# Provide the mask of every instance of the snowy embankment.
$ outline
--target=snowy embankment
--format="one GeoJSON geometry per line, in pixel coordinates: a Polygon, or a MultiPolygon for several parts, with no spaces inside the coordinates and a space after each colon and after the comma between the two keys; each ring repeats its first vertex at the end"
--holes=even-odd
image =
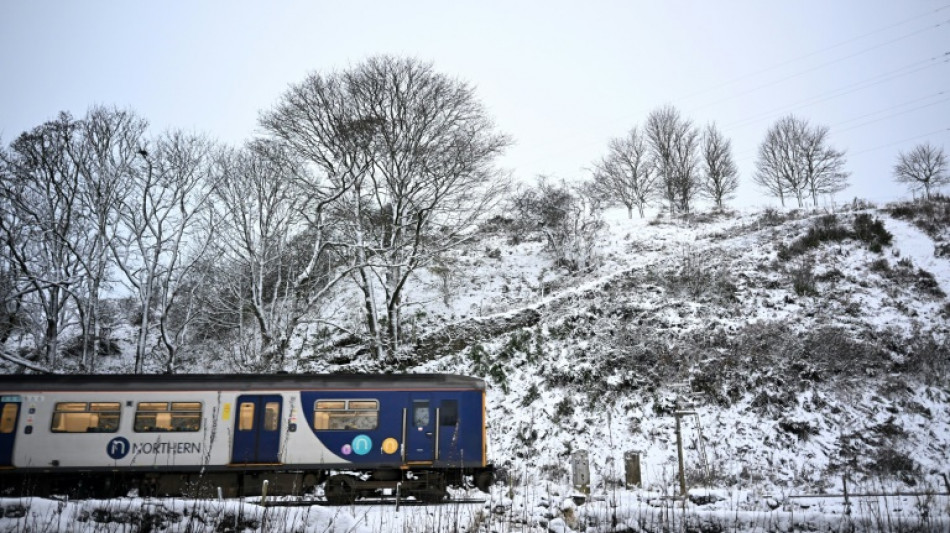
{"type": "Polygon", "coordinates": [[[848,498],[806,497],[763,498],[746,491],[693,489],[687,502],[657,492],[617,489],[583,498],[566,487],[545,483],[515,490],[498,487],[486,503],[449,503],[431,506],[363,504],[337,508],[319,506],[265,507],[249,501],[189,501],[177,499],[131,499],[62,501],[33,498],[0,498],[0,531],[59,532],[81,533],[94,532],[156,531],[204,533],[239,531],[322,533],[417,532],[512,532],[535,533],[584,531],[589,532],[730,531],[738,533],[768,531],[781,532],[804,531],[901,531],[942,532],[950,530],[950,499],[921,493],[884,497],[857,493],[848,498]]]}
{"type": "Polygon", "coordinates": [[[934,241],[925,233],[910,223],[888,217],[884,219],[886,228],[894,237],[893,248],[899,251],[901,256],[910,258],[916,266],[932,274],[944,293],[950,294],[950,257],[936,257],[934,241]]]}
{"type": "Polygon", "coordinates": [[[838,228],[851,233],[861,212],[883,222],[894,240],[878,251],[853,236],[823,242],[783,259],[782,254],[828,217],[822,213],[751,213],[697,222],[612,218],[598,248],[601,267],[584,273],[555,269],[537,241],[511,244],[496,234],[454,258],[464,275],[451,279],[452,294],[441,294],[433,279],[416,279],[411,299],[427,312],[418,314],[420,336],[448,332],[439,353],[429,361],[417,360],[411,371],[480,375],[488,382],[489,455],[508,475],[485,503],[451,503],[436,506],[260,507],[250,502],[123,499],[100,501],[1,500],[0,531],[127,531],[145,529],[172,531],[226,531],[237,530],[357,532],[484,532],[831,531],[950,531],[950,501],[947,463],[950,452],[950,394],[945,367],[950,285],[950,258],[934,256],[934,240],[919,229],[880,210],[837,213],[838,228]],[[696,416],[682,419],[689,502],[678,498],[675,414],[685,398],[696,416]],[[590,453],[590,495],[579,505],[568,461],[580,448],[590,453]],[[624,453],[640,452],[642,488],[624,488],[624,453]],[[860,494],[900,494],[885,498],[860,494]],[[514,319],[531,315],[523,326],[514,319]]]}
{"type": "Polygon", "coordinates": [[[121,498],[109,500],[89,500],[63,501],[38,498],[0,498],[0,532],[26,531],[33,532],[67,532],[74,533],[118,531],[161,531],[201,533],[205,532],[244,531],[316,533],[359,533],[404,531],[436,532],[458,530],[466,530],[479,521],[478,515],[487,515],[484,503],[463,503],[432,506],[380,504],[359,504],[343,507],[333,507],[318,505],[282,506],[261,506],[256,499],[238,500],[205,500],[121,498]]]}

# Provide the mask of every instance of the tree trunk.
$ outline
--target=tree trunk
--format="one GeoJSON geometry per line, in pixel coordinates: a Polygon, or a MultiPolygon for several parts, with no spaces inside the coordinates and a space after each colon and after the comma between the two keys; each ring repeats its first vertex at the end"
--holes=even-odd
{"type": "Polygon", "coordinates": [[[364,313],[371,345],[370,348],[377,360],[383,360],[385,356],[385,351],[381,341],[375,301],[373,297],[371,283],[365,267],[361,267],[359,270],[360,283],[359,284],[364,300],[364,313]]]}
{"type": "Polygon", "coordinates": [[[45,339],[44,354],[47,364],[51,369],[56,364],[58,347],[58,320],[53,316],[49,316],[47,319],[47,325],[45,335],[45,339]]]}
{"type": "Polygon", "coordinates": [[[143,374],[145,354],[147,343],[148,326],[150,310],[151,288],[150,289],[151,282],[149,282],[146,294],[142,302],[142,313],[136,348],[136,353],[134,365],[134,374],[143,374]]]}

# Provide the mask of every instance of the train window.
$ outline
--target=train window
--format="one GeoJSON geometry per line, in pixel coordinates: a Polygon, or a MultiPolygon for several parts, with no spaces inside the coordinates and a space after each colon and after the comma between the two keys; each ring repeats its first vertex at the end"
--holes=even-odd
{"type": "Polygon", "coordinates": [[[265,414],[264,425],[263,429],[266,431],[274,431],[278,429],[279,423],[280,402],[268,402],[264,404],[265,414]]]}
{"type": "Polygon", "coordinates": [[[422,401],[418,400],[413,402],[413,425],[417,427],[423,427],[428,426],[430,422],[429,401],[425,400],[422,401]]]}
{"type": "Polygon", "coordinates": [[[376,428],[378,424],[378,411],[379,405],[377,400],[319,400],[315,402],[314,413],[314,430],[371,430],[376,428]]]}
{"type": "Polygon", "coordinates": [[[3,406],[2,413],[0,416],[0,434],[6,434],[14,432],[14,426],[17,416],[19,404],[13,403],[8,403],[3,406]]]}
{"type": "Polygon", "coordinates": [[[51,431],[55,433],[112,433],[118,431],[120,414],[120,404],[116,402],[60,402],[55,405],[51,427],[51,431]]]}
{"type": "Polygon", "coordinates": [[[255,404],[252,402],[242,402],[239,407],[239,414],[238,431],[248,431],[254,429],[254,418],[255,404]]]}
{"type": "Polygon", "coordinates": [[[458,420],[458,400],[443,400],[440,405],[440,409],[439,422],[440,426],[453,426],[457,424],[458,420]]]}
{"type": "Polygon", "coordinates": [[[139,402],[135,416],[134,431],[139,432],[192,432],[200,430],[201,424],[202,406],[200,402],[139,402]]]}

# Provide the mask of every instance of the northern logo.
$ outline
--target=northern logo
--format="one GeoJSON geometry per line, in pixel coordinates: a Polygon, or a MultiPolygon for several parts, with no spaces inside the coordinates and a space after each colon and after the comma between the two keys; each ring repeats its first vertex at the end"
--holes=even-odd
{"type": "Polygon", "coordinates": [[[123,437],[115,437],[107,443],[107,453],[111,459],[118,460],[123,458],[128,454],[131,449],[130,441],[123,437]]]}

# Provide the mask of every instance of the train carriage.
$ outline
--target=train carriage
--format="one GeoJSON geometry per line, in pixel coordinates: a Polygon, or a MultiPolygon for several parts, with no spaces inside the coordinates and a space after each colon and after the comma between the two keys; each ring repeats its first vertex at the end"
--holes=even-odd
{"type": "Polygon", "coordinates": [[[328,501],[346,504],[358,497],[389,494],[397,491],[429,500],[442,500],[447,484],[471,483],[486,491],[492,480],[492,467],[486,459],[485,382],[477,378],[440,374],[381,375],[286,375],[123,375],[0,376],[0,491],[9,494],[75,493],[100,496],[122,495],[133,489],[146,494],[224,494],[231,496],[258,494],[266,480],[271,493],[298,494],[323,483],[328,501]]]}

